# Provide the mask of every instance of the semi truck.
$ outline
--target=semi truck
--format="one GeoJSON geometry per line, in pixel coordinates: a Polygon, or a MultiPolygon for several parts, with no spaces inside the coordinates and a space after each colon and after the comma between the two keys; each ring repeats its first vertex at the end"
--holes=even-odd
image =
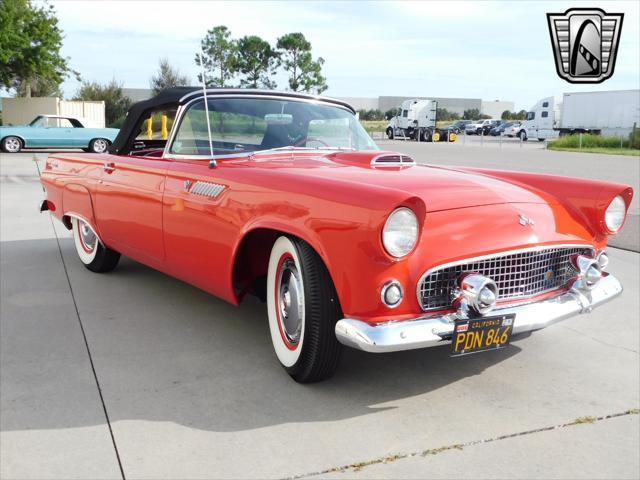
{"type": "Polygon", "coordinates": [[[635,126],[640,126],[640,90],[621,90],[594,92],[564,93],[562,97],[545,97],[538,101],[527,114],[527,119],[522,122],[518,135],[523,141],[536,138],[540,141],[562,135],[578,133],[588,133],[601,134],[607,136],[628,136],[635,126]]]}
{"type": "Polygon", "coordinates": [[[398,115],[391,118],[386,129],[386,134],[389,139],[393,139],[399,137],[410,138],[415,140],[428,142],[435,141],[447,141],[447,134],[449,141],[455,141],[455,133],[449,130],[444,130],[438,129],[436,125],[437,115],[437,101],[433,100],[410,99],[402,102],[400,106],[398,115]]]}

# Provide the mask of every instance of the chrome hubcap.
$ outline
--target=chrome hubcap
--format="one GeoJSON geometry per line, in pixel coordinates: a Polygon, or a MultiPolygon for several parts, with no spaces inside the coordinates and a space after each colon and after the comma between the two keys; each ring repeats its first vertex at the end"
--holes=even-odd
{"type": "Polygon", "coordinates": [[[304,297],[302,284],[300,279],[300,275],[293,260],[288,258],[283,264],[279,273],[278,286],[278,305],[279,313],[286,339],[292,344],[297,344],[300,340],[302,328],[302,321],[304,310],[304,297]]]}
{"type": "Polygon", "coordinates": [[[5,141],[5,146],[6,150],[10,152],[14,152],[18,151],[20,147],[20,143],[18,139],[14,138],[10,138],[5,141]]]}
{"type": "Polygon", "coordinates": [[[80,234],[82,242],[88,250],[94,250],[97,239],[96,235],[91,229],[85,222],[79,221],[80,225],[80,234]]]}
{"type": "Polygon", "coordinates": [[[107,143],[103,140],[99,139],[94,142],[94,151],[98,153],[101,153],[105,151],[107,147],[107,143]]]}

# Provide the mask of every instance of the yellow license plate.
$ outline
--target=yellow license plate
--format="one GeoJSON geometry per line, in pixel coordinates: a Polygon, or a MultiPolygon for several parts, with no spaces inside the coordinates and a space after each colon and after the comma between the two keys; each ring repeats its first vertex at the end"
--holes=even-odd
{"type": "Polygon", "coordinates": [[[452,339],[452,356],[459,356],[479,352],[499,349],[504,347],[509,344],[512,332],[515,314],[462,320],[455,321],[454,333],[452,339]]]}

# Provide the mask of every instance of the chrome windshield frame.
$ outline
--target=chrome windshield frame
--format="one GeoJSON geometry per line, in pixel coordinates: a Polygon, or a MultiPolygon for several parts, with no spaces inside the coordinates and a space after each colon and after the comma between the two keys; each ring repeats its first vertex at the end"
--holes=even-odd
{"type": "MultiPolygon", "coordinates": [[[[176,133],[180,127],[185,114],[194,103],[205,100],[202,91],[186,95],[183,99],[194,97],[187,102],[179,106],[176,115],[172,128],[163,151],[163,158],[178,160],[207,160],[211,162],[219,159],[247,157],[271,151],[275,153],[286,153],[291,151],[295,151],[295,147],[291,146],[291,150],[287,150],[284,146],[282,150],[267,149],[240,152],[236,153],[228,153],[217,155],[200,155],[196,154],[190,155],[170,153],[170,149],[175,139],[176,133]]],[[[241,99],[246,98],[290,101],[322,105],[338,108],[354,115],[354,112],[345,105],[324,100],[320,98],[301,96],[300,97],[274,94],[267,95],[263,93],[239,93],[218,94],[207,96],[207,100],[214,100],[220,98],[236,98],[241,99]]],[[[316,150],[304,150],[321,152],[326,151],[333,152],[342,150],[338,148],[320,149],[316,150]]]]}

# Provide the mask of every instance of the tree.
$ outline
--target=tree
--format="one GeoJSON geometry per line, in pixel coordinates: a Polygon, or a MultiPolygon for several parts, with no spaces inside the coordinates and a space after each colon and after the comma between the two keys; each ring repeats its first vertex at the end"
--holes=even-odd
{"type": "Polygon", "coordinates": [[[126,114],[131,104],[131,100],[127,97],[123,95],[122,87],[114,78],[109,84],[102,85],[97,82],[83,82],[80,88],[76,94],[73,100],[97,101],[101,100],[105,102],[105,116],[107,126],[116,125],[120,123],[126,114]]]}
{"type": "MultiPolygon", "coordinates": [[[[230,38],[231,33],[226,26],[221,25],[210,29],[205,37],[201,42],[201,48],[205,70],[211,75],[207,75],[206,85],[210,87],[223,87],[228,86],[228,81],[234,78],[237,72],[237,45],[235,41],[230,38]]],[[[196,65],[200,66],[200,56],[198,53],[195,59],[196,65]]],[[[198,76],[199,81],[203,81],[201,73],[198,76]]]]}
{"type": "Polygon", "coordinates": [[[480,113],[479,109],[475,108],[474,109],[470,109],[464,110],[462,118],[466,120],[474,120],[480,118],[480,113]]]}
{"type": "Polygon", "coordinates": [[[172,67],[167,58],[161,58],[159,61],[159,68],[157,74],[152,76],[150,83],[154,96],[164,89],[179,86],[185,86],[189,84],[189,78],[185,75],[181,75],[178,69],[174,67],[172,67]]]}
{"type": "Polygon", "coordinates": [[[68,66],[69,59],[60,55],[63,37],[53,7],[49,5],[34,7],[29,0],[0,0],[0,66],[0,85],[8,89],[16,89],[18,93],[30,98],[34,86],[38,89],[43,89],[49,92],[54,91],[70,74],[79,75],[68,66]]]}
{"type": "Polygon", "coordinates": [[[508,120],[513,119],[513,115],[515,115],[509,110],[504,110],[501,116],[502,121],[503,120],[508,120]]]}
{"type": "Polygon", "coordinates": [[[445,108],[437,108],[436,114],[437,118],[437,120],[442,121],[448,121],[457,120],[461,117],[460,116],[457,112],[451,112],[449,111],[445,108]]]}
{"type": "Polygon", "coordinates": [[[60,87],[60,83],[58,81],[51,79],[44,79],[37,77],[33,77],[29,81],[23,80],[15,83],[13,87],[18,97],[26,97],[28,92],[33,97],[63,97],[60,87]]]}
{"type": "Polygon", "coordinates": [[[384,114],[384,118],[388,120],[399,114],[399,109],[400,108],[396,107],[386,111],[384,114]]]}
{"type": "Polygon", "coordinates": [[[275,72],[278,65],[278,55],[276,51],[272,49],[269,43],[257,36],[245,36],[237,41],[237,54],[236,63],[238,71],[245,76],[240,82],[241,87],[275,89],[277,84],[271,77],[275,72]]]}
{"type": "Polygon", "coordinates": [[[279,50],[284,70],[289,74],[289,88],[293,91],[303,91],[320,93],[327,89],[326,80],[321,71],[325,60],[321,57],[314,61],[311,52],[311,43],[306,39],[302,33],[289,33],[277,39],[277,49],[279,50]]]}

